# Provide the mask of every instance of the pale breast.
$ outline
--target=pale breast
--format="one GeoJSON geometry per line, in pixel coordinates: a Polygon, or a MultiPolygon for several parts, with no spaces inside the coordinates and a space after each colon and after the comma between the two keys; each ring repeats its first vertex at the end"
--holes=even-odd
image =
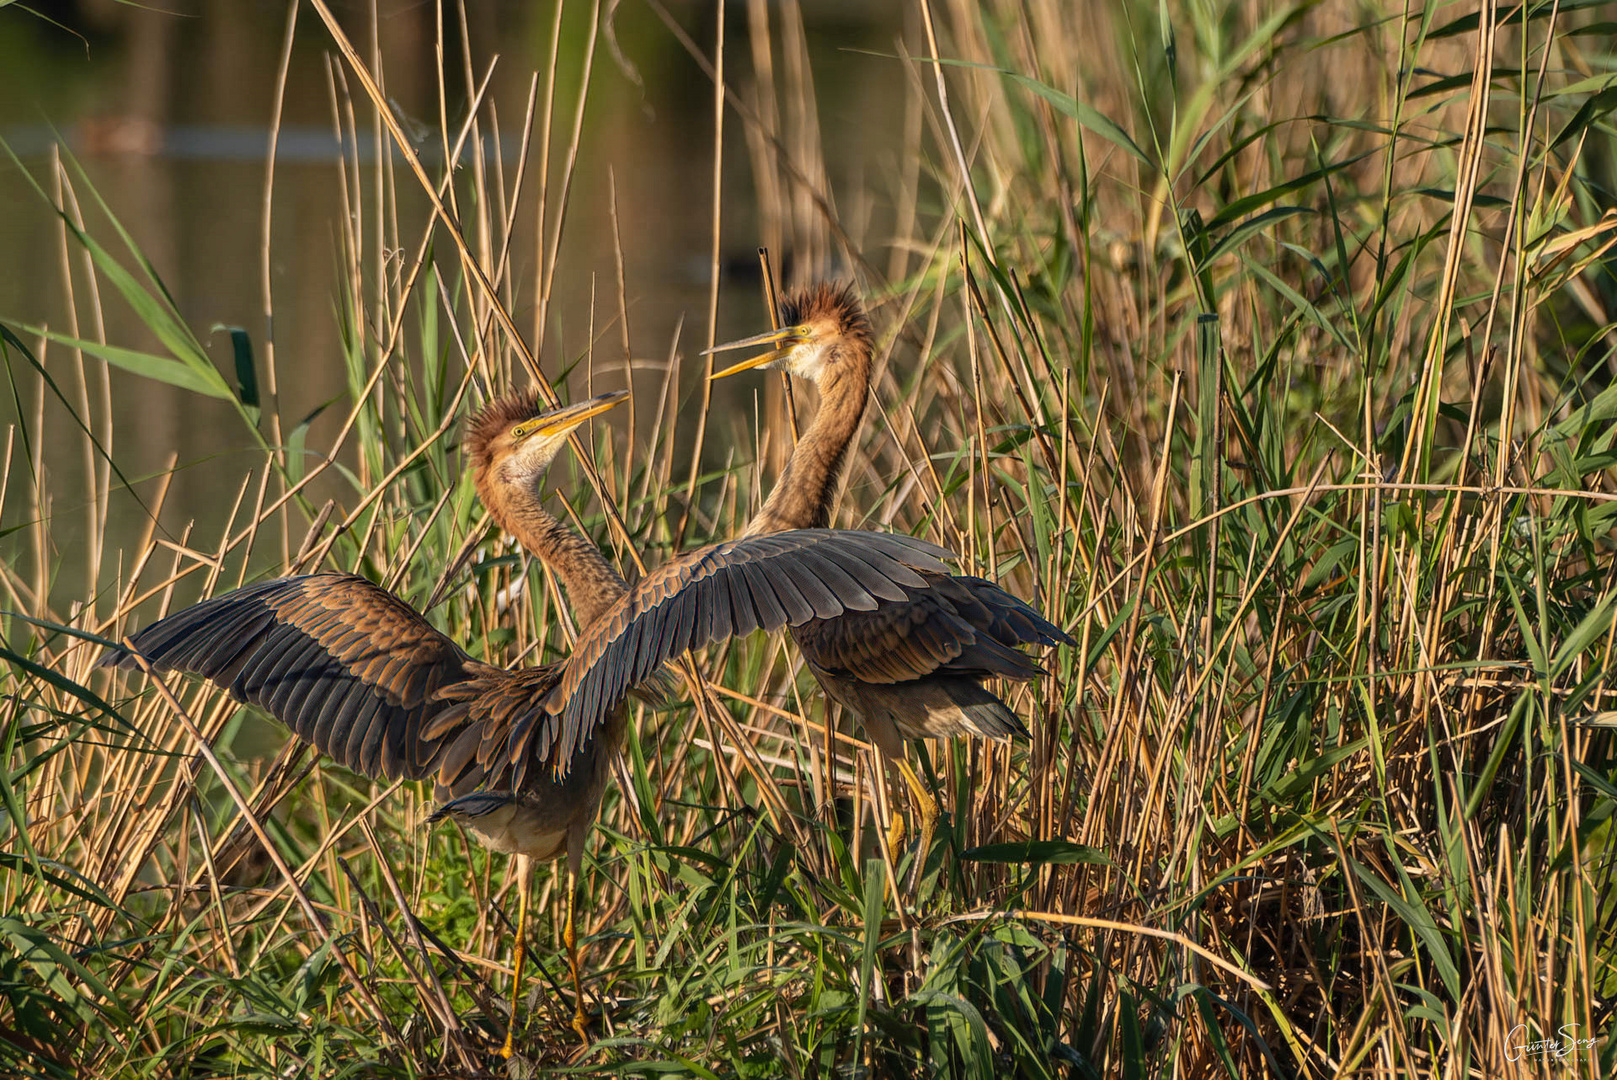
{"type": "Polygon", "coordinates": [[[535,800],[505,792],[476,792],[448,802],[434,817],[446,817],[460,822],[484,845],[497,852],[522,854],[539,861],[555,858],[564,853],[569,830],[574,826],[577,808],[558,800],[535,800]]]}

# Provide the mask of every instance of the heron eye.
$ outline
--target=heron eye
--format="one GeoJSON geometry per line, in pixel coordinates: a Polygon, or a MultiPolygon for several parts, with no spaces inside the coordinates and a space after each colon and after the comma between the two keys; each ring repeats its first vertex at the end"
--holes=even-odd
{"type": "Polygon", "coordinates": [[[511,430],[512,437],[519,439],[523,437],[527,434],[527,429],[522,425],[518,425],[511,430]]]}

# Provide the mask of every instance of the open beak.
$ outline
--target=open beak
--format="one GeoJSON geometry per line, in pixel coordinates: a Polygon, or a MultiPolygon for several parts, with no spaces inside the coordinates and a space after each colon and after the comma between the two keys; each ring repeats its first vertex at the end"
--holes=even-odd
{"type": "Polygon", "coordinates": [[[571,405],[554,410],[545,417],[543,426],[536,433],[551,435],[565,434],[591,418],[608,411],[629,398],[629,390],[618,390],[599,395],[571,405]]]}
{"type": "Polygon", "coordinates": [[[701,356],[733,349],[769,345],[773,348],[712,374],[709,378],[717,379],[767,364],[783,357],[805,336],[799,327],[784,327],[779,329],[718,345],[702,352],[701,356]]]}

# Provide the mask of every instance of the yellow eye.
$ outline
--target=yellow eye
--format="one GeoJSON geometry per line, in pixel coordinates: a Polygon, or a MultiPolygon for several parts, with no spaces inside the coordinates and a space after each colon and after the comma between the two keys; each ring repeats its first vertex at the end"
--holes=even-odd
{"type": "Polygon", "coordinates": [[[511,436],[516,439],[522,438],[527,434],[527,430],[524,426],[519,424],[511,430],[511,436]]]}

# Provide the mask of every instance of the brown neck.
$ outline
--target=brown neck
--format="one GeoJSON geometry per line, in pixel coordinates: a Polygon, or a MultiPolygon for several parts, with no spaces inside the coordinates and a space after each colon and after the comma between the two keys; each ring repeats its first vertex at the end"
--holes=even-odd
{"type": "Polygon", "coordinates": [[[543,561],[557,576],[574,606],[577,623],[581,630],[592,625],[628,590],[627,584],[592,542],[555,518],[543,509],[536,494],[511,485],[495,486],[486,471],[480,471],[476,479],[480,497],[499,525],[517,539],[529,553],[543,561]]]}
{"type": "Polygon", "coordinates": [[[829,525],[832,505],[848,449],[858,429],[869,393],[869,360],[849,357],[839,367],[837,376],[822,383],[820,406],[809,429],[804,433],[769,497],[742,534],[748,536],[802,528],[822,528],[829,525]]]}

